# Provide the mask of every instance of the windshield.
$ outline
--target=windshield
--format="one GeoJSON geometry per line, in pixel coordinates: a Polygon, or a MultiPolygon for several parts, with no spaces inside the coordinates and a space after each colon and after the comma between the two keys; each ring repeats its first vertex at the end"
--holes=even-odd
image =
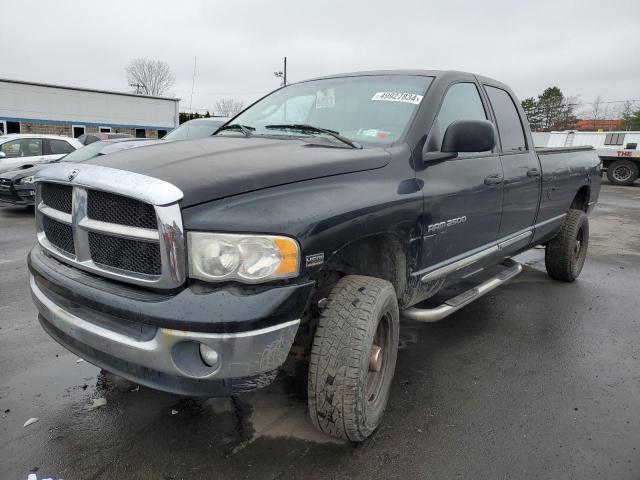
{"type": "Polygon", "coordinates": [[[223,123],[227,121],[226,119],[222,120],[198,121],[190,121],[183,124],[166,135],[163,139],[165,141],[171,141],[203,138],[212,135],[223,123]]]}
{"type": "MultiPolygon", "coordinates": [[[[325,135],[320,132],[295,128],[295,124],[331,130],[348,139],[365,144],[388,145],[399,139],[403,134],[431,82],[433,77],[393,75],[376,76],[343,77],[304,82],[286,87],[271,94],[250,107],[233,120],[232,124],[242,125],[251,131],[251,135],[286,136],[295,137],[325,135]]],[[[234,129],[220,131],[215,135],[242,135],[243,132],[234,129]]]]}
{"type": "Polygon", "coordinates": [[[78,149],[61,158],[60,161],[67,162],[79,162],[87,160],[96,156],[100,154],[101,150],[106,146],[110,144],[110,142],[98,141],[78,149]]]}

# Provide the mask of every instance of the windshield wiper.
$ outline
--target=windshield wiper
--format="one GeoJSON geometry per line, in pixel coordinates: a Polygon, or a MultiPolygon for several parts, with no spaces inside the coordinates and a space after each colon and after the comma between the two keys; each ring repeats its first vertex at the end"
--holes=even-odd
{"type": "Polygon", "coordinates": [[[252,131],[255,131],[255,127],[247,126],[239,124],[227,124],[229,125],[224,125],[217,130],[214,134],[215,135],[219,132],[226,130],[237,130],[241,131],[244,135],[248,137],[252,136],[252,131]]]}
{"type": "Polygon", "coordinates": [[[353,148],[362,149],[361,145],[341,135],[336,131],[305,124],[275,124],[271,125],[266,125],[265,128],[268,129],[296,130],[304,133],[317,134],[327,134],[353,148]]]}

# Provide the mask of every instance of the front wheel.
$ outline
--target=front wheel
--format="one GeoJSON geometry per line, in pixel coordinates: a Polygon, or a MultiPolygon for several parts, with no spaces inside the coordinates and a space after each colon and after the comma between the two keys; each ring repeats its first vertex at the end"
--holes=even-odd
{"type": "Polygon", "coordinates": [[[560,230],[556,236],[547,243],[545,254],[545,264],[548,275],[554,279],[567,282],[573,282],[579,275],[583,267],[586,257],[589,238],[589,224],[587,215],[582,210],[570,209],[560,230]]]}
{"type": "Polygon", "coordinates": [[[607,178],[612,184],[626,186],[633,184],[639,175],[638,165],[630,160],[619,160],[612,163],[607,169],[607,178]]]}
{"type": "Polygon", "coordinates": [[[399,335],[399,313],[395,290],[389,282],[373,277],[352,275],[341,278],[332,290],[322,311],[314,338],[309,367],[308,398],[309,411],[313,424],[324,433],[355,442],[362,441],[372,434],[380,423],[385,409],[395,368],[399,335]]]}

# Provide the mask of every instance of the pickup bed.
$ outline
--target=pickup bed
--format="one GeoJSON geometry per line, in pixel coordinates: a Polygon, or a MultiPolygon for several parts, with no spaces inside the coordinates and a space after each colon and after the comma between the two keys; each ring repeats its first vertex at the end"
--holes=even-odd
{"type": "Polygon", "coordinates": [[[597,202],[601,181],[601,162],[590,148],[533,149],[530,131],[515,95],[502,83],[469,73],[434,71],[380,71],[329,76],[283,87],[250,106],[209,138],[144,147],[77,164],[57,164],[39,172],[36,179],[37,246],[29,253],[30,285],[42,327],[62,345],[98,366],[146,386],[187,395],[230,395],[268,385],[290,362],[305,366],[310,417],[323,432],[357,442],[371,435],[382,420],[396,363],[400,316],[419,321],[438,321],[518,274],[522,268],[512,257],[537,245],[546,245],[546,269],[553,279],[571,282],[578,276],[585,261],[589,235],[587,214],[597,202]]]}

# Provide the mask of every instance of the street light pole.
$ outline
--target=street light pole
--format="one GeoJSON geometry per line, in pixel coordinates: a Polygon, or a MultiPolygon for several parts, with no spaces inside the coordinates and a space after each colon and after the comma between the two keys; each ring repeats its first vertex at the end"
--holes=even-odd
{"type": "Polygon", "coordinates": [[[284,86],[288,85],[287,84],[287,58],[285,55],[284,60],[284,76],[283,80],[284,82],[284,86]]]}
{"type": "Polygon", "coordinates": [[[283,71],[278,71],[274,72],[274,76],[277,78],[281,78],[283,80],[282,85],[282,86],[286,86],[287,84],[287,57],[284,57],[284,66],[283,71]]]}

